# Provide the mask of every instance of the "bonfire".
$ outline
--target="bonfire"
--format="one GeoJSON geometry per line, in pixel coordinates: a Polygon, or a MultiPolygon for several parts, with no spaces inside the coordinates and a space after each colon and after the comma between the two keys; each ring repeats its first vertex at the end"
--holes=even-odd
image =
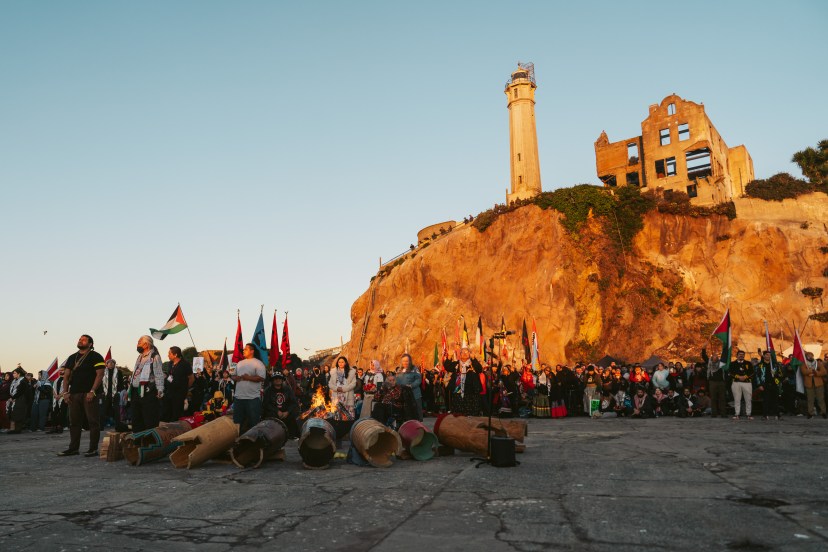
{"type": "Polygon", "coordinates": [[[324,392],[321,386],[318,386],[311,400],[310,408],[299,416],[299,420],[303,422],[313,417],[320,418],[330,421],[353,421],[354,417],[341,405],[335,399],[334,401],[326,400],[324,392]]]}

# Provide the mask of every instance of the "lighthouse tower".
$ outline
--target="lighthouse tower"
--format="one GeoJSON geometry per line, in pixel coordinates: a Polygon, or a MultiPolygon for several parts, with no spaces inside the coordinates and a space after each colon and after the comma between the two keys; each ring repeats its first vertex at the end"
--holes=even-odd
{"type": "Polygon", "coordinates": [[[506,83],[505,91],[509,113],[510,147],[511,192],[507,192],[507,204],[517,200],[529,198],[539,195],[542,191],[541,184],[534,108],[536,83],[534,73],[534,65],[530,63],[518,63],[518,68],[511,75],[511,79],[506,83]]]}

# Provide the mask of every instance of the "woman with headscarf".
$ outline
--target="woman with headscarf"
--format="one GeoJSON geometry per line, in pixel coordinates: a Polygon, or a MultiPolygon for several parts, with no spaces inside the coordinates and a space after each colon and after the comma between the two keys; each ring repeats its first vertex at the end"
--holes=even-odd
{"type": "Polygon", "coordinates": [[[30,386],[25,377],[26,372],[23,368],[18,366],[12,373],[13,379],[10,388],[10,395],[12,403],[10,412],[11,428],[8,434],[21,434],[24,423],[28,416],[28,404],[26,397],[30,390],[30,386]]]}
{"type": "Polygon", "coordinates": [[[477,359],[472,358],[469,347],[462,347],[457,355],[458,360],[453,361],[446,358],[443,364],[446,371],[452,375],[448,391],[451,395],[451,412],[471,416],[477,416],[480,411],[480,395],[482,387],[479,375],[483,370],[482,366],[477,359]]]}
{"type": "Polygon", "coordinates": [[[34,385],[34,398],[31,411],[30,426],[30,431],[45,431],[46,420],[51,408],[53,393],[52,383],[48,380],[48,374],[46,370],[39,371],[39,378],[34,385]]]}
{"type": "Polygon", "coordinates": [[[349,412],[351,416],[355,416],[355,398],[354,391],[356,384],[356,371],[351,368],[346,357],[340,356],[337,360],[335,366],[330,370],[328,383],[331,396],[331,403],[339,404],[349,412]]]}
{"type": "Polygon", "coordinates": [[[416,410],[417,420],[422,421],[423,417],[422,412],[422,395],[421,391],[422,377],[419,371],[414,364],[410,355],[406,353],[402,355],[396,379],[398,385],[411,389],[414,401],[414,405],[416,410]]]}

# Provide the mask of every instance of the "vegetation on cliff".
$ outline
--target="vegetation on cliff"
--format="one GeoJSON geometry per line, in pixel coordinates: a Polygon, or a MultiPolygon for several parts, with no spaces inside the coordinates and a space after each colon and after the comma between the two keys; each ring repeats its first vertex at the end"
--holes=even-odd
{"type": "Polygon", "coordinates": [[[792,161],[797,164],[807,180],[797,178],[788,173],[778,173],[766,179],[757,179],[747,184],[745,190],[747,196],[770,201],[780,201],[797,197],[804,194],[815,192],[820,192],[828,194],[828,140],[823,140],[818,143],[817,148],[809,147],[792,155],[792,161]]]}

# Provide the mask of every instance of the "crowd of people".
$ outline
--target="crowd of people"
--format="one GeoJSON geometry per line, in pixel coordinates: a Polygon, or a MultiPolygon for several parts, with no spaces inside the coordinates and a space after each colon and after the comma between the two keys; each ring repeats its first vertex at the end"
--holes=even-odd
{"type": "Polygon", "coordinates": [[[432,368],[415,367],[411,356],[403,353],[394,369],[382,369],[378,361],[369,361],[366,369],[350,365],[346,357],[339,357],[332,365],[266,367],[252,343],[244,346],[243,359],[231,370],[194,371],[179,347],[169,347],[165,364],[151,336],[141,336],[136,346],[138,356],[131,371],[124,373],[94,350],[94,340],[86,334],[78,340],[77,349],[61,366],[57,381],[50,381],[45,370],[36,378],[19,366],[11,373],[0,374],[0,432],[12,434],[43,431],[62,433],[68,426],[71,440],[62,457],[80,454],[82,429],[89,430],[88,456],[96,456],[102,427],[110,425],[119,431],[141,432],[184,417],[230,415],[244,430],[269,417],[284,421],[292,438],[299,434],[299,414],[309,409],[318,395],[354,419],[365,413],[394,428],[409,420],[449,413],[503,417],[563,418],[581,416],[606,418],[727,417],[752,419],[758,407],[764,420],[788,416],[827,417],[828,355],[818,360],[810,351],[797,371],[789,358],[777,359],[767,350],[748,360],[743,350],[730,360],[701,351],[702,363],[662,362],[652,366],[611,362],[607,367],[584,363],[569,365],[520,362],[518,366],[476,359],[467,346],[457,350],[432,368]]]}

